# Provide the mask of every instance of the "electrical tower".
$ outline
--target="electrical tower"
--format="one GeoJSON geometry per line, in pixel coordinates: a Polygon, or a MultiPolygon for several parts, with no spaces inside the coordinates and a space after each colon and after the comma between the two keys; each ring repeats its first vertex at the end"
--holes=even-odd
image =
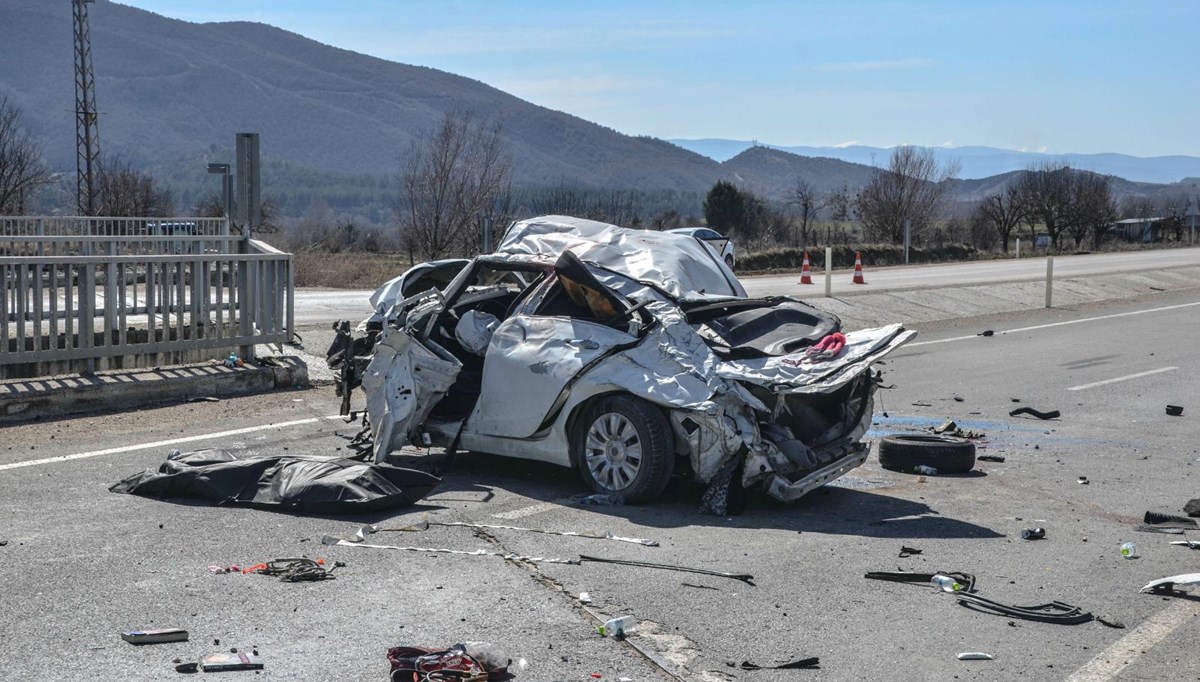
{"type": "Polygon", "coordinates": [[[99,172],[98,114],[96,109],[95,88],[87,5],[95,0],[72,0],[73,9],[75,54],[74,67],[75,75],[77,143],[77,192],[78,210],[83,215],[95,215],[97,193],[96,176],[99,172]]]}

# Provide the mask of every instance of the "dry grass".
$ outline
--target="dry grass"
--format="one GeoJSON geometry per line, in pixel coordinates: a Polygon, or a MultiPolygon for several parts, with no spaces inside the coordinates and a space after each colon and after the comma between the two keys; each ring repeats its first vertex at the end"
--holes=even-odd
{"type": "Polygon", "coordinates": [[[374,289],[411,267],[407,257],[394,254],[298,252],[294,257],[296,272],[296,287],[319,287],[349,289],[374,289]]]}

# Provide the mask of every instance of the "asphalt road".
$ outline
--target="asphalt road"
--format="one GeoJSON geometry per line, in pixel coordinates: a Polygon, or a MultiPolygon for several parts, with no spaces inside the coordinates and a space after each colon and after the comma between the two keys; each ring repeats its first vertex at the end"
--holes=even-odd
{"type": "MultiPolygon", "coordinates": [[[[836,295],[888,291],[900,289],[929,288],[1045,278],[1046,260],[1040,257],[1017,260],[1001,260],[914,266],[875,267],[869,263],[865,264],[867,285],[854,285],[849,270],[834,271],[831,291],[836,295]]],[[[1166,268],[1200,264],[1200,247],[1135,252],[1095,254],[1056,257],[1054,263],[1055,277],[1063,277],[1166,268]]],[[[368,298],[373,291],[302,288],[295,293],[297,327],[325,325],[340,319],[360,320],[371,313],[368,298]]],[[[801,292],[797,274],[739,277],[751,296],[812,294],[807,288],[801,292]]],[[[814,272],[813,292],[824,292],[824,272],[814,272]]]]}
{"type": "MultiPolygon", "coordinates": [[[[0,638],[7,653],[0,679],[174,679],[172,659],[194,660],[201,653],[256,646],[268,663],[259,679],[384,679],[387,646],[487,639],[530,663],[517,680],[671,680],[1034,680],[1079,682],[1200,679],[1200,600],[1137,594],[1150,579],[1196,570],[1198,554],[1167,544],[1178,537],[1134,532],[1145,510],[1175,513],[1200,492],[1195,422],[1200,403],[1193,363],[1200,295],[1191,290],[1069,310],[1043,310],[918,327],[922,336],[887,359],[873,436],[934,425],[947,418],[986,434],[979,453],[1006,456],[1005,463],[980,462],[972,475],[918,477],[881,470],[875,461],[790,507],[753,496],[746,514],[728,518],[697,515],[695,490],[679,482],[655,505],[583,508],[571,502],[584,492],[574,472],[503,458],[463,454],[450,465],[442,486],[418,510],[363,519],[324,518],[143,499],[106,492],[115,480],[160,463],[171,448],[231,447],[335,455],[357,429],[332,418],[337,400],[328,388],[9,427],[0,446],[0,552],[9,567],[0,596],[0,638]],[[598,530],[659,541],[659,547],[499,530],[480,532],[450,527],[373,536],[382,544],[499,550],[546,557],[596,555],[754,574],[755,587],[724,578],[614,565],[516,564],[492,558],[318,546],[324,533],[352,531],[365,520],[395,527],[427,515],[432,519],[568,530],[598,530]],[[1013,605],[1066,601],[1125,623],[1127,629],[1035,623],[972,612],[931,588],[864,580],[865,571],[911,569],[974,572],[982,595],[1013,605]],[[299,555],[347,561],[333,582],[291,585],[256,575],[211,575],[205,567],[299,555]],[[639,632],[624,643],[595,635],[593,616],[572,597],[589,591],[598,616],[634,615],[639,632]],[[119,639],[121,629],[182,626],[192,632],[191,642],[133,648],[119,639]],[[741,661],[772,664],[819,655],[820,671],[742,671],[741,661]],[[1007,414],[1016,405],[1062,410],[1062,418],[1045,422],[1007,414]],[[1035,525],[1047,529],[1045,541],[1023,541],[1019,531],[1035,525]],[[1125,561],[1117,548],[1136,541],[1142,558],[1125,561]],[[958,661],[965,650],[991,653],[995,661],[958,661]],[[920,556],[898,558],[901,544],[923,549],[920,556]],[[1182,418],[1164,415],[1167,403],[1185,406],[1182,418]]],[[[226,673],[227,679],[251,679],[251,673],[226,673]]],[[[416,466],[435,461],[414,452],[416,466]]]]}

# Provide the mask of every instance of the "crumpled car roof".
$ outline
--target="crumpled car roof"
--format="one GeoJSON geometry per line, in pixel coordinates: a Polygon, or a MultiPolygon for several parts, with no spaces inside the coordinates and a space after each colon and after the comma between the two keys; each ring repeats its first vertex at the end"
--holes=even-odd
{"type": "Polygon", "coordinates": [[[551,215],[515,222],[504,236],[496,253],[518,256],[529,256],[552,262],[564,251],[570,250],[582,260],[616,272],[638,281],[650,284],[677,300],[710,296],[727,296],[746,297],[746,292],[740,283],[702,242],[690,236],[680,234],[619,227],[601,222],[565,216],[551,215]]]}

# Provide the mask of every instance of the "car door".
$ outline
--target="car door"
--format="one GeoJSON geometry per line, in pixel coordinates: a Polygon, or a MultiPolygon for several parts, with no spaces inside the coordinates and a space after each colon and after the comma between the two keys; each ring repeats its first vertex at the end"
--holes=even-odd
{"type": "Polygon", "coordinates": [[[638,341],[636,311],[629,302],[598,282],[568,251],[556,266],[555,276],[543,285],[543,290],[532,296],[527,308],[505,319],[493,334],[485,356],[480,398],[466,427],[474,433],[523,439],[535,434],[549,415],[560,406],[573,378],[604,357],[638,341]]]}

